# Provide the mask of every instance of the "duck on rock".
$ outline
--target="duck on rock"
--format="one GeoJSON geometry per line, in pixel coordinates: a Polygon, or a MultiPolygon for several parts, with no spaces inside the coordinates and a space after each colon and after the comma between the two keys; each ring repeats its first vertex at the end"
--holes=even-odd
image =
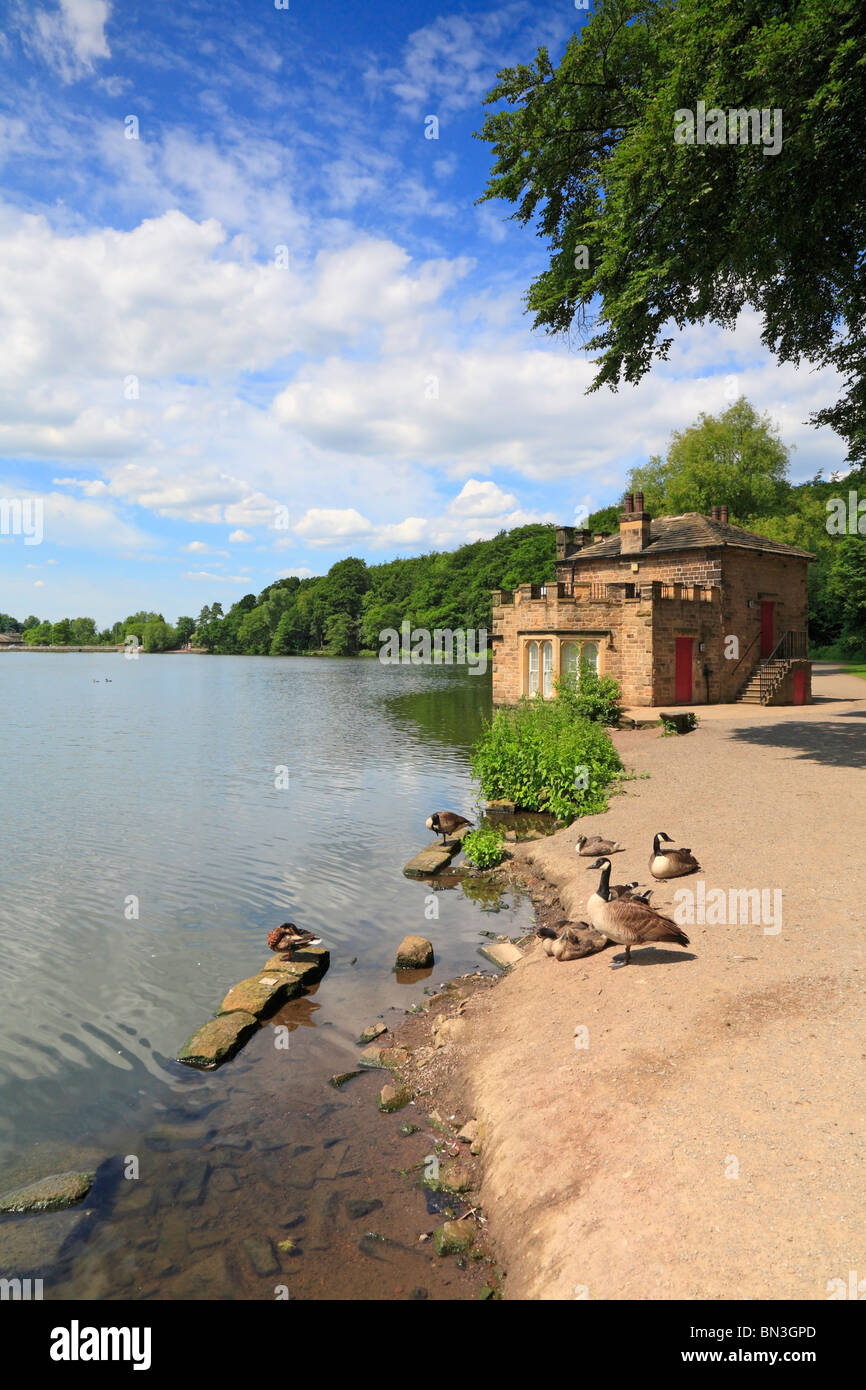
{"type": "Polygon", "coordinates": [[[317,946],[321,944],[321,938],[316,937],[314,933],[298,928],[294,923],[285,923],[271,931],[268,936],[268,944],[271,950],[277,952],[284,952],[280,958],[285,961],[290,961],[294,950],[304,947],[317,946]]]}

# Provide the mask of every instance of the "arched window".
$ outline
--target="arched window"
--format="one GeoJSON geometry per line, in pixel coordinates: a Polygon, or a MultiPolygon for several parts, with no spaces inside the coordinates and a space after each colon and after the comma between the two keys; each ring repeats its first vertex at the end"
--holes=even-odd
{"type": "Polygon", "coordinates": [[[587,642],[582,645],[581,654],[581,667],[592,671],[597,674],[598,673],[599,653],[599,647],[597,642],[587,642]]]}
{"type": "Polygon", "coordinates": [[[543,664],[543,671],[542,694],[545,699],[552,697],[554,692],[553,681],[553,645],[551,641],[547,641],[542,644],[543,664]]]}
{"type": "Polygon", "coordinates": [[[561,649],[561,675],[563,679],[568,679],[576,684],[579,678],[580,660],[579,661],[580,648],[579,643],[574,641],[563,642],[561,649]]]}
{"type": "Polygon", "coordinates": [[[539,686],[539,658],[538,643],[533,641],[528,644],[528,695],[533,696],[538,692],[539,686]]]}

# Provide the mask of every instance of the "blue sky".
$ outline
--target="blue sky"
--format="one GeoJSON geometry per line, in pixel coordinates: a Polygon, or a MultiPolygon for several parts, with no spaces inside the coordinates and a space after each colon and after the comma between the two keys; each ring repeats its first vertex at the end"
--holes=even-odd
{"type": "Polygon", "coordinates": [[[541,43],[557,58],[583,14],[570,3],[356,3],[316,0],[159,3],[130,0],[30,0],[2,5],[0,113],[0,498],[39,498],[44,507],[44,540],[26,547],[22,535],[0,535],[0,610],[22,617],[93,616],[101,626],[144,606],[172,619],[218,600],[225,605],[286,573],[317,574],[348,553],[376,562],[454,545],[532,520],[574,521],[576,511],[615,501],[629,467],[662,450],[670,433],[742,392],[779,422],[799,479],[840,466],[845,452],[835,435],[803,424],[810,412],[833,399],[834,374],[778,365],[762,348],[755,315],[744,313],[735,331],[693,329],[677,337],[670,359],[637,387],[585,396],[593,368],[575,345],[532,332],[521,296],[544,259],[544,245],[501,204],[475,206],[489,169],[489,147],[471,136],[483,119],[482,99],[500,67],[531,59],[541,43]]]}

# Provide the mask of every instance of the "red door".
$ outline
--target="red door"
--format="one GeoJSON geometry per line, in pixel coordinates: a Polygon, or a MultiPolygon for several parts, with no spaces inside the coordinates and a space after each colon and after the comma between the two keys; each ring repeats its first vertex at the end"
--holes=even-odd
{"type": "Polygon", "coordinates": [[[677,703],[685,703],[691,701],[693,694],[693,639],[686,637],[676,637],[675,642],[676,661],[675,672],[675,699],[677,703]]]}
{"type": "Polygon", "coordinates": [[[774,606],[773,601],[762,601],[761,606],[761,656],[766,657],[771,654],[775,645],[774,606]]]}
{"type": "Polygon", "coordinates": [[[799,668],[794,671],[793,691],[794,705],[806,704],[806,681],[807,673],[804,668],[799,668]]]}

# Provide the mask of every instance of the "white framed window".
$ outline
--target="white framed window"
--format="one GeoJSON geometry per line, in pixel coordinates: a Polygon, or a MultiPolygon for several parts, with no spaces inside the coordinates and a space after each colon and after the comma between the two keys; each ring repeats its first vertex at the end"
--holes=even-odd
{"type": "Polygon", "coordinates": [[[542,692],[544,699],[551,698],[554,692],[553,681],[553,644],[550,640],[542,643],[543,669],[542,692]]]}
{"type": "Polygon", "coordinates": [[[599,657],[599,647],[597,642],[587,642],[582,645],[580,661],[581,667],[592,670],[596,674],[598,674],[599,657]]]}
{"type": "Polygon", "coordinates": [[[533,641],[528,644],[528,693],[531,697],[538,692],[539,686],[539,644],[533,641]]]}
{"type": "Polygon", "coordinates": [[[562,644],[561,651],[561,674],[563,678],[568,678],[576,683],[579,679],[580,663],[580,644],[575,641],[567,641],[562,644]]]}

